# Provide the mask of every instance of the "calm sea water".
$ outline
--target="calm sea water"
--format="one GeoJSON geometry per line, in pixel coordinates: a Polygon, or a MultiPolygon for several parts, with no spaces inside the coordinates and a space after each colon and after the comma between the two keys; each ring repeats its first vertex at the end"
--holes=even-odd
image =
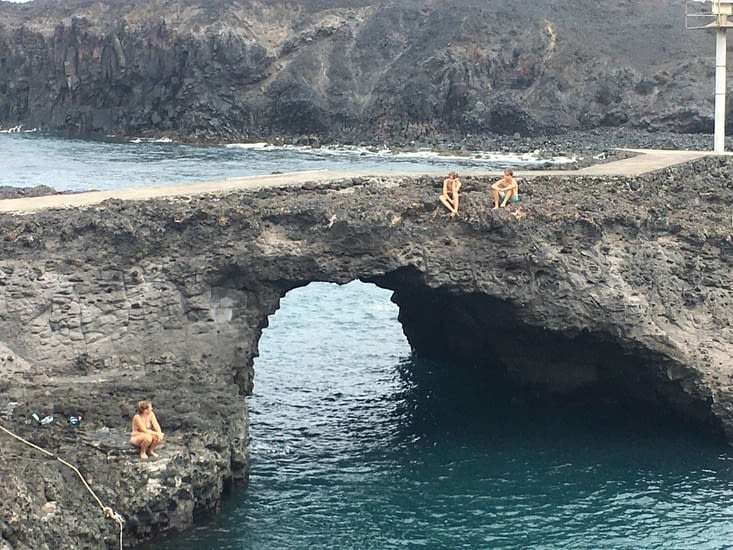
{"type": "MultiPolygon", "coordinates": [[[[185,534],[148,545],[154,550],[277,549],[694,549],[733,548],[733,454],[729,447],[648,413],[608,408],[551,410],[523,399],[469,368],[451,367],[412,358],[387,291],[356,282],[343,286],[317,283],[289,292],[264,332],[256,362],[255,393],[248,399],[251,412],[251,482],[247,491],[233,493],[218,516],[206,519],[185,534]]],[[[341,163],[372,162],[382,171],[405,162],[419,170],[446,161],[426,154],[408,160],[385,153],[333,152],[215,146],[194,147],[165,143],[126,143],[73,141],[38,135],[0,134],[0,185],[50,185],[63,189],[84,189],[206,179],[271,171],[329,167],[341,163]]],[[[437,168],[455,167],[456,160],[437,168]]]]}
{"type": "Polygon", "coordinates": [[[183,536],[150,546],[159,550],[355,548],[360,549],[490,549],[543,548],[610,549],[733,548],[733,455],[725,445],[677,428],[663,419],[614,408],[551,410],[518,399],[471,369],[457,369],[411,358],[388,291],[356,282],[341,287],[319,282],[289,293],[263,333],[256,369],[254,394],[248,398],[251,409],[252,464],[250,489],[234,494],[218,517],[211,518],[183,536]]]}

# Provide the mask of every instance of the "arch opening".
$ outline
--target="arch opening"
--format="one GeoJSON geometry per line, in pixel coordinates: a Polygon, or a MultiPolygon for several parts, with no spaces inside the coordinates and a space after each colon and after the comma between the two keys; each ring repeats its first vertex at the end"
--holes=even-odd
{"type": "Polygon", "coordinates": [[[404,269],[370,279],[377,285],[394,291],[392,299],[400,309],[399,319],[415,356],[443,362],[451,368],[471,368],[480,376],[527,400],[551,406],[585,408],[597,405],[628,411],[633,410],[641,417],[653,416],[675,425],[704,430],[715,437],[725,438],[721,422],[711,411],[712,399],[699,393],[698,379],[693,371],[660,354],[638,345],[626,345],[610,333],[592,333],[586,329],[561,332],[524,323],[515,306],[508,301],[482,294],[463,294],[443,288],[430,288],[420,281],[418,272],[404,269]]]}
{"type": "MultiPolygon", "coordinates": [[[[527,547],[540,546],[548,540],[588,543],[589,531],[583,523],[557,520],[556,510],[566,510],[571,518],[593,506],[600,520],[590,545],[601,545],[610,537],[648,537],[651,529],[665,535],[665,522],[618,523],[618,509],[634,510],[647,488],[663,477],[669,484],[690,483],[691,472],[700,472],[700,483],[719,491],[728,467],[717,477],[709,475],[719,460],[722,446],[700,433],[683,433],[662,414],[654,416],[614,403],[569,404],[569,408],[551,406],[484,364],[423,358],[412,353],[398,321],[398,311],[386,290],[354,281],[344,286],[316,283],[289,291],[261,337],[253,395],[248,398],[251,423],[250,487],[227,502],[212,528],[186,534],[186,547],[194,550],[234,544],[258,547],[389,547],[393,541],[427,541],[440,547],[472,546],[509,540],[527,547]],[[549,518],[535,529],[528,531],[525,517],[549,518]],[[589,495],[599,495],[589,504],[589,495]]],[[[698,499],[694,498],[683,509],[695,521],[699,521],[698,499]]],[[[406,329],[411,330],[409,305],[399,316],[407,318],[406,329]]],[[[666,510],[670,499],[660,494],[660,509],[666,510]]],[[[394,301],[405,303],[401,294],[394,301]]]]}

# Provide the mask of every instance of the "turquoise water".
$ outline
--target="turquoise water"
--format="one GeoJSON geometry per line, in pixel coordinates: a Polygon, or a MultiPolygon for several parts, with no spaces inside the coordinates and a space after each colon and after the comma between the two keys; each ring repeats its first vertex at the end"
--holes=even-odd
{"type": "Polygon", "coordinates": [[[733,548],[733,457],[728,447],[689,431],[680,431],[665,419],[627,409],[551,409],[525,401],[470,369],[451,368],[411,358],[387,290],[356,282],[342,287],[318,282],[290,292],[264,332],[257,361],[254,394],[248,398],[251,409],[251,483],[248,491],[234,493],[221,513],[178,538],[150,546],[157,549],[303,549],[308,548],[409,549],[418,548],[475,549],[554,548],[601,549],[733,548]]]}
{"type": "MultiPolygon", "coordinates": [[[[466,367],[451,367],[412,358],[387,291],[362,283],[344,285],[314,284],[290,292],[264,332],[255,364],[255,389],[251,398],[251,482],[248,490],[233,492],[219,515],[204,519],[187,533],[148,545],[154,550],[275,549],[516,549],[733,549],[733,481],[731,448],[647,411],[607,408],[546,408],[466,367]]],[[[308,169],[448,170],[518,163],[517,158],[447,159],[426,153],[403,156],[382,151],[282,149],[236,146],[197,147],[170,143],[65,140],[38,134],[0,134],[0,185],[45,185],[74,190],[144,185],[308,169]]]]}

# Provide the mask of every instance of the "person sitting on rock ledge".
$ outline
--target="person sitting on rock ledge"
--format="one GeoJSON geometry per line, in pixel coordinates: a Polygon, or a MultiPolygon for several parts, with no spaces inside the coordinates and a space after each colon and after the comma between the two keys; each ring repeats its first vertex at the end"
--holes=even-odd
{"type": "Polygon", "coordinates": [[[140,449],[140,459],[146,459],[150,456],[154,457],[158,456],[155,450],[163,439],[164,435],[161,429],[156,416],[153,410],[152,402],[148,400],[137,402],[137,411],[132,420],[132,430],[130,440],[130,444],[140,449]]]}
{"type": "Polygon", "coordinates": [[[456,172],[450,172],[443,183],[443,190],[440,199],[441,203],[451,212],[451,217],[455,217],[458,213],[459,201],[459,194],[461,183],[456,172]]]}
{"type": "Polygon", "coordinates": [[[506,207],[509,202],[519,202],[518,184],[517,181],[513,176],[513,172],[510,168],[505,168],[503,177],[492,184],[493,203],[494,203],[493,209],[497,209],[501,207],[506,207]]]}

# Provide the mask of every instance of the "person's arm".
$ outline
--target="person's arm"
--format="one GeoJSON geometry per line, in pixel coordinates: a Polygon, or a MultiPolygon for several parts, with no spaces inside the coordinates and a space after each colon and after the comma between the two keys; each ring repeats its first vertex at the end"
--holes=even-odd
{"type": "Polygon", "coordinates": [[[443,183],[443,187],[442,194],[444,196],[448,196],[449,179],[445,179],[443,183]]]}
{"type": "Polygon", "coordinates": [[[153,428],[153,431],[162,437],[163,433],[159,424],[156,417],[155,413],[151,413],[151,424],[153,428]]]}
{"type": "Polygon", "coordinates": [[[462,183],[459,179],[455,179],[454,182],[454,187],[453,185],[454,193],[457,195],[460,190],[462,183]]]}
{"type": "Polygon", "coordinates": [[[497,191],[501,191],[503,190],[501,186],[503,180],[501,179],[496,181],[491,185],[491,188],[497,191]]]}
{"type": "Polygon", "coordinates": [[[138,432],[147,433],[148,430],[139,414],[137,414],[133,417],[132,424],[132,432],[138,432]]]}
{"type": "Polygon", "coordinates": [[[500,180],[496,183],[494,188],[498,191],[502,192],[506,192],[516,188],[516,180],[512,179],[508,182],[504,180],[505,179],[500,180]]]}

